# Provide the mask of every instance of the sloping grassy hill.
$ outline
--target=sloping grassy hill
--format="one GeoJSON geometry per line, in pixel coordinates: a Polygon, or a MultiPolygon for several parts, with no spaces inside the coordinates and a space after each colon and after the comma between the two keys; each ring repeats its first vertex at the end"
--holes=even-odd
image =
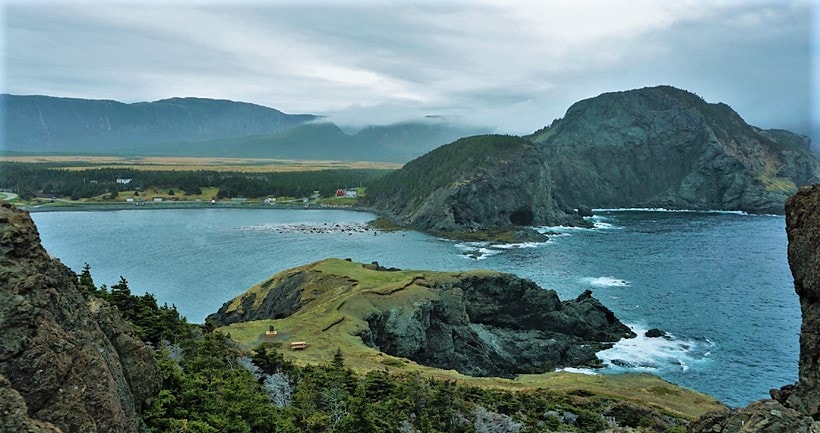
{"type": "Polygon", "coordinates": [[[366,318],[380,311],[392,311],[394,320],[402,320],[402,314],[418,310],[413,307],[443,296],[430,288],[435,285],[444,285],[473,277],[494,277],[500,274],[489,271],[474,271],[459,273],[384,269],[375,264],[368,265],[337,259],[329,259],[285,271],[253,287],[244,294],[226,303],[219,313],[209,316],[208,322],[227,325],[219,328],[248,350],[263,342],[281,343],[286,359],[301,365],[330,363],[336,350],[342,351],[347,366],[360,373],[375,370],[387,370],[391,372],[418,372],[426,376],[477,386],[516,390],[546,388],[557,391],[593,393],[653,406],[690,419],[721,408],[720,404],[708,396],[670,384],[655,376],[643,374],[609,375],[589,375],[565,373],[522,374],[513,379],[465,376],[455,371],[428,367],[404,358],[389,355],[363,343],[369,326],[366,318]],[[288,349],[292,341],[305,341],[308,345],[306,350],[293,351],[288,349]],[[279,333],[274,337],[266,337],[265,333],[272,324],[279,333]]]}

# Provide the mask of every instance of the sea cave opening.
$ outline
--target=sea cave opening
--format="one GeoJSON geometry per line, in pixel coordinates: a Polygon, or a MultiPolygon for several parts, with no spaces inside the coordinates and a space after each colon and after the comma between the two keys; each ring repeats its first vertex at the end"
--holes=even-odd
{"type": "Polygon", "coordinates": [[[523,226],[527,226],[532,225],[534,217],[532,210],[528,208],[520,208],[512,213],[509,218],[511,223],[514,225],[523,226]]]}

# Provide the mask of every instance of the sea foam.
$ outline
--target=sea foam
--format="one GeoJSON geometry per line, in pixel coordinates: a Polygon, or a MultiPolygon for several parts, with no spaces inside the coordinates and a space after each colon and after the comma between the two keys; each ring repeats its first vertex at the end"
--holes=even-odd
{"type": "Polygon", "coordinates": [[[587,277],[580,279],[585,283],[597,287],[625,287],[630,286],[630,282],[625,280],[616,278],[609,276],[602,276],[600,277],[587,277]]]}
{"type": "Polygon", "coordinates": [[[708,213],[725,214],[746,215],[750,215],[746,212],[737,210],[706,210],[684,209],[651,208],[603,208],[599,209],[593,209],[593,212],[656,212],[679,213],[708,213]]]}
{"type": "Polygon", "coordinates": [[[507,250],[529,248],[536,248],[542,245],[549,243],[549,241],[544,242],[503,243],[477,242],[460,242],[455,244],[456,248],[460,249],[465,257],[475,260],[482,260],[501,253],[507,250]]]}
{"type": "Polygon", "coordinates": [[[565,226],[561,225],[557,226],[543,226],[535,227],[535,230],[540,233],[553,236],[556,235],[566,235],[575,232],[580,232],[598,230],[618,230],[623,228],[606,221],[610,221],[613,219],[606,216],[596,215],[591,217],[585,217],[584,219],[592,223],[594,227],[587,227],[565,226]]]}
{"type": "Polygon", "coordinates": [[[645,336],[646,328],[638,326],[629,326],[638,336],[630,339],[622,339],[611,348],[597,353],[598,357],[604,362],[608,370],[613,372],[632,371],[643,371],[656,373],[674,371],[685,372],[689,370],[691,366],[697,366],[708,361],[715,344],[707,339],[683,339],[670,334],[664,337],[649,338],[645,336]]]}

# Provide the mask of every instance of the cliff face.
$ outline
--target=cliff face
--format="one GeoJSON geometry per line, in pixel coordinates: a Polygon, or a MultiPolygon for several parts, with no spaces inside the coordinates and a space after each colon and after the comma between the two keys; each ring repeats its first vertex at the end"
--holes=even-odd
{"type": "Polygon", "coordinates": [[[541,145],[551,165],[557,192],[573,207],[657,207],[695,209],[741,210],[758,213],[781,213],[786,198],[801,186],[820,180],[820,164],[810,153],[808,139],[782,130],[763,130],[749,125],[727,105],[707,103],[694,94],[667,86],[609,93],[578,102],[569,108],[564,118],[530,137],[541,145]]]}
{"type": "Polygon", "coordinates": [[[55,259],[51,259],[41,245],[36,228],[28,214],[0,201],[0,327],[0,394],[10,398],[2,403],[11,410],[0,412],[0,426],[26,425],[53,431],[76,432],[138,432],[141,425],[139,414],[146,400],[158,391],[160,383],[159,371],[151,351],[139,339],[114,309],[102,300],[85,298],[78,287],[76,274],[55,259]]]}
{"type": "Polygon", "coordinates": [[[313,341],[323,338],[329,339],[331,345],[358,339],[359,350],[367,346],[382,352],[433,367],[451,369],[473,376],[509,376],[519,373],[543,372],[559,367],[597,364],[595,352],[634,334],[588,292],[573,300],[561,302],[554,291],[542,289],[532,282],[511,275],[492,272],[473,272],[457,273],[392,270],[335,259],[324,261],[280,273],[227,303],[205,320],[218,326],[255,320],[284,319],[282,333],[298,329],[301,337],[313,341]]]}
{"type": "Polygon", "coordinates": [[[424,230],[444,232],[466,232],[491,228],[536,225],[585,225],[583,219],[566,206],[554,189],[548,162],[536,146],[518,137],[489,135],[465,138],[439,148],[405,165],[402,169],[390,174],[381,182],[369,188],[364,202],[380,210],[401,224],[424,230]]]}
{"type": "Polygon", "coordinates": [[[789,241],[788,256],[796,291],[800,298],[802,317],[800,340],[799,373],[799,383],[770,391],[773,399],[755,402],[746,408],[709,414],[690,426],[690,433],[711,432],[731,433],[736,432],[768,432],[811,433],[820,432],[820,335],[818,331],[820,327],[820,185],[801,188],[797,194],[789,198],[786,204],[786,228],[789,241]]]}
{"type": "Polygon", "coordinates": [[[800,338],[799,381],[795,389],[790,392],[786,400],[787,405],[820,420],[820,184],[801,189],[795,196],[790,198],[786,205],[787,231],[789,242],[788,253],[790,266],[794,279],[795,289],[800,298],[802,321],[800,338]]]}

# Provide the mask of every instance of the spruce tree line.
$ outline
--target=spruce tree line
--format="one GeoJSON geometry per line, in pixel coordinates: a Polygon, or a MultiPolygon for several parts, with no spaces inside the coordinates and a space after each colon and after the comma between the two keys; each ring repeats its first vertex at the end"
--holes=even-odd
{"type": "Polygon", "coordinates": [[[11,163],[0,163],[0,189],[7,189],[19,194],[23,199],[38,197],[67,197],[75,200],[108,194],[113,198],[123,191],[143,191],[149,188],[157,188],[161,190],[180,190],[188,194],[199,195],[204,187],[215,187],[219,189],[219,198],[238,197],[256,198],[269,196],[306,197],[317,191],[324,197],[333,196],[338,188],[366,187],[390,170],[370,169],[341,169],[310,171],[259,173],[204,171],[147,171],[122,168],[99,168],[75,170],[66,170],[51,167],[47,164],[11,163]],[[117,179],[131,179],[127,184],[117,183],[117,179]]]}

